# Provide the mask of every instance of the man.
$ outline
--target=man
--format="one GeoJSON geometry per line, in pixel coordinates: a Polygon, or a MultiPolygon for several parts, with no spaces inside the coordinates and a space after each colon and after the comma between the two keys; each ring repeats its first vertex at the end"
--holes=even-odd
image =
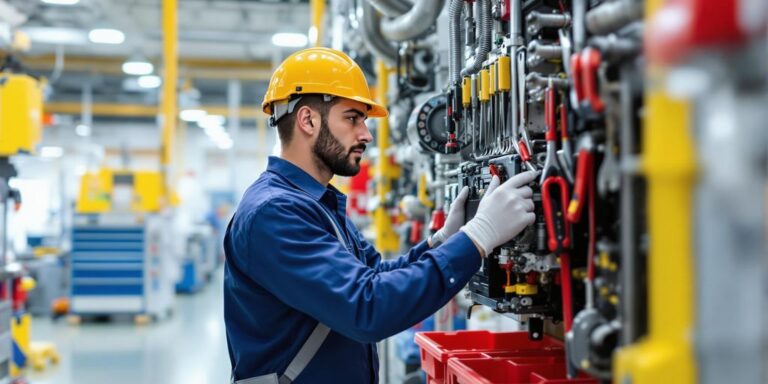
{"type": "Polygon", "coordinates": [[[372,137],[364,122],[367,117],[387,117],[387,110],[372,100],[362,70],[344,53],[326,48],[310,48],[289,56],[274,73],[262,105],[281,137],[281,156],[269,158],[267,171],[247,189],[225,235],[225,317],[233,383],[378,383],[378,359],[375,342],[402,331],[429,316],[456,295],[480,266],[482,256],[513,237],[534,220],[531,188],[524,186],[536,178],[532,173],[519,174],[500,186],[495,177],[479,206],[476,217],[462,227],[467,190],[462,191],[450,211],[443,229],[399,259],[384,261],[345,216],[346,197],[328,183],[333,175],[350,176],[359,172],[359,161],[372,137]]]}

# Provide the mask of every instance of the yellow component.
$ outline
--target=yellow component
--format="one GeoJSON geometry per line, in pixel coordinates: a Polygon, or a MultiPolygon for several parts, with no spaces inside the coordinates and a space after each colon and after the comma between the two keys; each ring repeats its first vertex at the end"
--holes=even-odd
{"type": "Polygon", "coordinates": [[[162,0],[162,9],[163,49],[163,61],[164,67],[162,97],[160,101],[160,108],[162,112],[163,120],[161,148],[161,158],[160,162],[162,174],[161,184],[166,187],[163,192],[167,191],[170,193],[165,197],[167,201],[173,200],[171,193],[174,180],[171,165],[173,160],[178,110],[177,103],[178,63],[178,31],[177,0],[162,0]]]}
{"type": "Polygon", "coordinates": [[[433,201],[429,198],[427,186],[427,181],[426,174],[422,174],[419,179],[417,187],[417,196],[420,203],[426,207],[430,209],[434,207],[433,201]]]}
{"type": "Polygon", "coordinates": [[[587,274],[586,270],[583,268],[577,268],[572,270],[572,276],[573,278],[578,280],[582,280],[586,278],[587,274]]]}
{"type": "Polygon", "coordinates": [[[36,281],[34,278],[27,276],[23,277],[22,276],[21,285],[21,289],[25,292],[29,292],[36,288],[36,281]]]}
{"type": "Polygon", "coordinates": [[[471,104],[471,78],[469,77],[464,77],[462,81],[462,103],[463,107],[468,108],[471,104]]]}
{"type": "Polygon", "coordinates": [[[496,94],[497,92],[497,67],[495,62],[494,62],[490,64],[489,73],[489,93],[492,94],[496,94]]]}
{"type": "Polygon", "coordinates": [[[0,73],[0,157],[6,157],[21,153],[34,153],[35,146],[41,140],[42,132],[42,106],[43,100],[41,84],[32,77],[25,75],[5,73],[0,73]]]}
{"type": "Polygon", "coordinates": [[[170,193],[166,197],[162,176],[158,171],[119,171],[106,168],[94,173],[90,172],[83,175],[80,185],[79,197],[76,204],[76,213],[105,213],[112,210],[112,196],[115,176],[133,176],[133,197],[131,203],[131,211],[147,213],[159,211],[165,204],[174,202],[174,193],[170,193]],[[170,195],[170,200],[165,199],[170,195]]]}
{"type": "Polygon", "coordinates": [[[516,285],[509,285],[504,287],[505,293],[507,293],[511,294],[516,293],[516,285]]]}
{"type": "Polygon", "coordinates": [[[609,297],[609,301],[612,305],[617,306],[619,303],[619,297],[616,295],[610,295],[609,297]]]}
{"type": "MultiPolygon", "coordinates": [[[[392,253],[399,251],[399,237],[393,228],[391,216],[384,203],[388,198],[393,180],[399,178],[401,168],[393,163],[387,154],[390,146],[389,137],[389,119],[380,119],[378,127],[376,140],[378,144],[379,155],[375,169],[376,193],[380,203],[373,212],[373,226],[375,234],[375,248],[383,253],[387,252],[392,253]]],[[[378,102],[382,105],[387,105],[387,95],[389,84],[389,78],[392,71],[382,60],[377,60],[378,102]]],[[[386,117],[386,111],[385,107],[380,107],[384,112],[386,117]]],[[[359,67],[355,66],[359,72],[359,67]]]]}
{"type": "Polygon", "coordinates": [[[603,251],[599,253],[598,264],[598,266],[602,269],[608,269],[611,262],[610,263],[610,258],[608,253],[604,251],[603,251]]]}
{"type": "Polygon", "coordinates": [[[60,357],[53,343],[49,342],[30,342],[30,349],[29,358],[30,364],[34,370],[39,371],[43,370],[47,359],[51,364],[58,364],[60,357]]]}
{"type": "Polygon", "coordinates": [[[538,293],[538,287],[539,286],[530,284],[524,283],[520,283],[515,285],[515,289],[517,294],[520,295],[534,295],[538,293]]]}
{"type": "Polygon", "coordinates": [[[498,76],[497,74],[498,82],[498,87],[500,92],[506,92],[510,90],[511,86],[511,80],[510,82],[511,74],[511,62],[509,56],[499,56],[497,66],[498,76]]]}
{"type": "Polygon", "coordinates": [[[15,51],[24,52],[28,51],[31,47],[31,40],[28,34],[22,31],[18,30],[13,33],[13,40],[11,44],[11,49],[15,51]]]}
{"type": "Polygon", "coordinates": [[[480,91],[479,98],[482,102],[486,102],[490,99],[489,90],[489,85],[490,81],[489,74],[489,69],[485,68],[480,71],[480,91]]]}
{"type": "Polygon", "coordinates": [[[311,14],[311,25],[309,34],[310,44],[315,47],[319,47],[322,43],[323,29],[323,16],[325,13],[325,0],[310,0],[311,14]]]}
{"type": "MultiPolygon", "coordinates": [[[[692,340],[694,323],[694,288],[692,245],[692,209],[696,167],[690,120],[691,108],[686,100],[672,99],[661,90],[650,88],[646,94],[645,104],[647,113],[643,131],[644,158],[643,169],[648,181],[648,222],[651,241],[648,258],[649,316],[648,334],[638,342],[618,350],[615,355],[614,382],[631,382],[635,384],[668,383],[690,384],[697,382],[692,340]]],[[[646,84],[658,86],[665,83],[661,69],[652,67],[647,74],[646,84]]],[[[652,17],[653,12],[646,12],[647,17],[652,17]]]]}
{"type": "MultiPolygon", "coordinates": [[[[26,313],[19,316],[13,316],[11,319],[11,332],[12,342],[18,347],[18,351],[24,355],[25,359],[29,355],[31,338],[31,318],[29,314],[26,313]]],[[[12,377],[17,378],[22,376],[25,366],[17,366],[15,363],[16,359],[10,358],[11,364],[10,371],[12,377]]]]}
{"type": "Polygon", "coordinates": [[[608,297],[610,293],[610,291],[608,287],[604,286],[600,288],[599,292],[602,298],[603,297],[608,297]]]}
{"type": "Polygon", "coordinates": [[[33,253],[35,257],[41,257],[47,255],[57,255],[61,253],[60,249],[56,247],[44,246],[33,247],[33,253]]]}
{"type": "MultiPolygon", "coordinates": [[[[263,112],[272,115],[272,103],[287,103],[292,95],[309,94],[326,94],[354,100],[370,106],[368,117],[385,117],[389,115],[382,99],[377,104],[373,99],[364,74],[361,68],[343,52],[329,48],[313,47],[296,52],[285,59],[275,71],[271,79],[262,104],[263,112]]],[[[382,81],[380,72],[379,81],[382,81]]]]}

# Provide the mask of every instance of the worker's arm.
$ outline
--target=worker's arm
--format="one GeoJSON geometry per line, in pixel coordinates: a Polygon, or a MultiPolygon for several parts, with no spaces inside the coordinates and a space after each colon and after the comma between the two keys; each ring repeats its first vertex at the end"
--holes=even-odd
{"type": "Polygon", "coordinates": [[[424,319],[441,307],[463,287],[480,265],[478,250],[469,238],[463,233],[450,237],[443,246],[423,252],[420,258],[404,267],[389,271],[379,271],[364,264],[340,244],[339,240],[328,231],[324,216],[312,206],[282,199],[273,199],[257,212],[236,223],[231,241],[235,247],[248,247],[243,253],[249,256],[240,262],[240,266],[248,276],[287,304],[327,325],[336,331],[361,342],[377,341],[397,333],[424,319]]]}
{"type": "Polygon", "coordinates": [[[361,253],[366,262],[366,264],[380,272],[389,271],[404,267],[418,260],[426,251],[430,249],[430,246],[426,240],[421,242],[409,250],[409,252],[397,258],[389,260],[383,260],[380,253],[353,227],[353,236],[357,236],[359,242],[361,246],[361,253]]]}

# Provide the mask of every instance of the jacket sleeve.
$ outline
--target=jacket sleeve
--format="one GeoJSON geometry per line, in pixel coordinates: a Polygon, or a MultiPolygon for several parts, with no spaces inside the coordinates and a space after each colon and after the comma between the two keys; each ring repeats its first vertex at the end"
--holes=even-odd
{"type": "Polygon", "coordinates": [[[344,248],[326,227],[324,216],[308,203],[274,199],[250,216],[235,232],[235,236],[247,236],[248,255],[244,266],[247,274],[255,281],[287,304],[327,325],[332,329],[360,342],[375,342],[397,333],[424,319],[441,307],[463,287],[480,266],[480,257],[476,248],[465,234],[454,236],[439,248],[425,251],[419,257],[414,255],[413,261],[391,270],[369,267],[344,248]]]}
{"type": "Polygon", "coordinates": [[[356,236],[361,247],[361,252],[367,264],[378,271],[390,271],[395,269],[402,268],[418,260],[429,248],[428,242],[425,240],[410,249],[409,252],[395,259],[387,260],[383,260],[380,253],[353,227],[354,235],[356,236]]]}

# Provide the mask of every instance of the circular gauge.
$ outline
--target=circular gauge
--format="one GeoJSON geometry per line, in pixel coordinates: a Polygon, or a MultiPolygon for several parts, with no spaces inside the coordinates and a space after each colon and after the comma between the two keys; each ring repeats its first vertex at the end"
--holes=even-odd
{"type": "MultiPolygon", "coordinates": [[[[445,96],[441,92],[436,94],[429,95],[423,100],[417,100],[416,107],[412,112],[409,119],[407,133],[412,144],[418,143],[421,149],[428,152],[444,153],[446,144],[448,140],[448,135],[445,121],[446,113],[446,103],[445,96]]],[[[460,142],[460,147],[465,147],[467,142],[460,142]]]]}

